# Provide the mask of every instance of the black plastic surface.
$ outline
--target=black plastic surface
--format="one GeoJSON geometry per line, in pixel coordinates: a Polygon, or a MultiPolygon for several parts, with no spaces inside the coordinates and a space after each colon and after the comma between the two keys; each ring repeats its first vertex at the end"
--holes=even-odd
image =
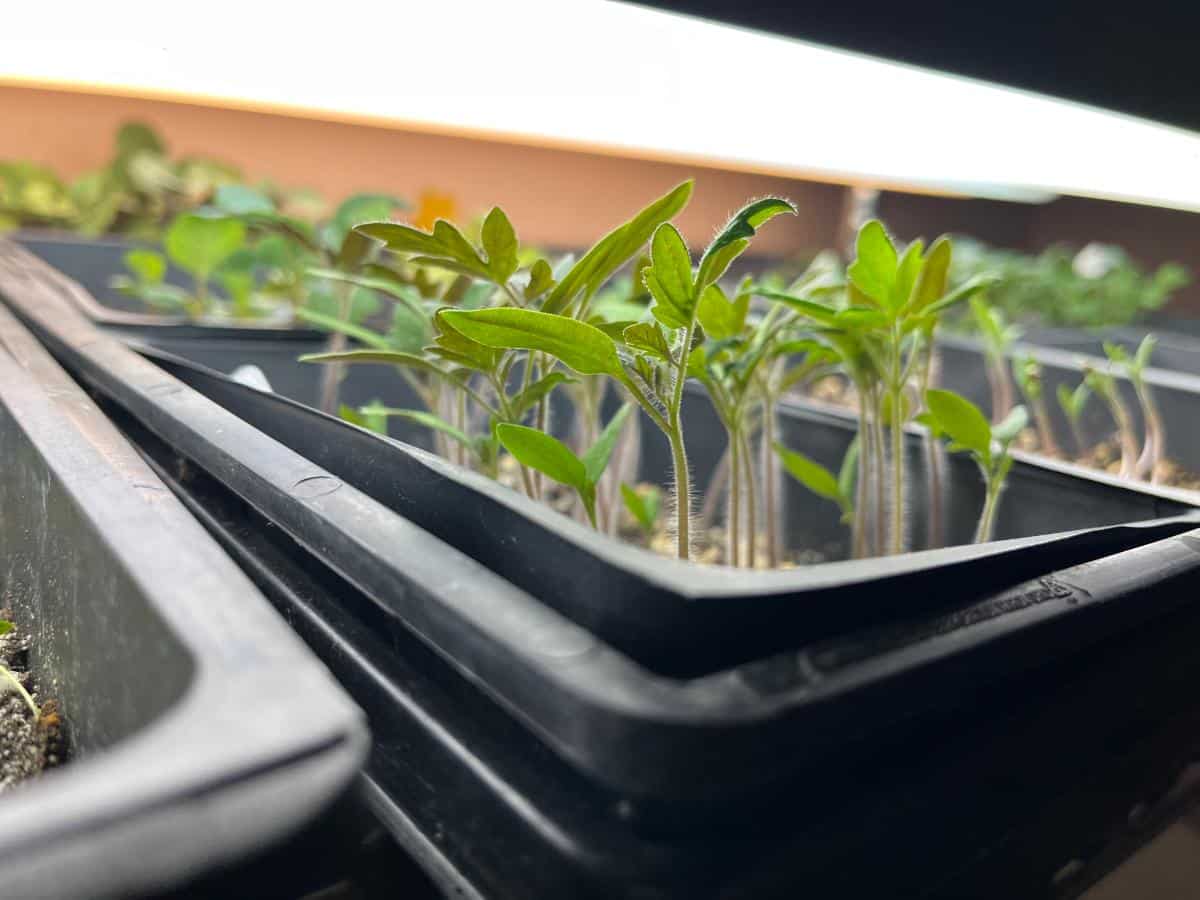
{"type": "Polygon", "coordinates": [[[0,310],[0,586],[4,605],[34,640],[32,667],[43,697],[56,699],[67,724],[73,759],[68,765],[0,798],[0,893],[10,897],[130,897],[190,879],[272,844],[317,815],[348,784],[361,760],[367,740],[360,714],[264,602],[260,593],[187,513],[95,406],[5,308],[0,310]]]}
{"type": "MultiPolygon", "coordinates": [[[[372,633],[402,654],[416,635],[472,686],[517,718],[574,769],[604,785],[627,815],[676,832],[715,822],[745,828],[747,810],[761,809],[780,784],[821,775],[821,760],[853,761],[908,739],[924,717],[970,702],[975,686],[1047,665],[1158,613],[1154,592],[1111,605],[1084,603],[1095,591],[1050,579],[1022,587],[1023,580],[1185,530],[1180,520],[938,552],[851,566],[828,565],[779,575],[801,599],[765,608],[739,573],[726,573],[716,589],[741,588],[741,595],[677,601],[677,621],[684,637],[709,638],[701,676],[684,640],[672,640],[669,652],[640,665],[604,640],[519,588],[197,393],[63,309],[56,293],[33,275],[5,292],[144,448],[185,483],[208,480],[212,494],[230,497],[258,524],[241,531],[260,548],[241,558],[266,582],[274,570],[264,539],[285,556],[300,547],[315,568],[291,590],[325,590],[345,604],[345,617],[370,617],[372,633]],[[727,625],[722,644],[703,628],[721,616],[727,625]],[[786,579],[825,578],[807,595],[786,579]],[[721,657],[742,665],[715,669],[721,657]]],[[[1186,543],[1151,554],[1126,556],[1115,590],[1127,591],[1195,563],[1186,543]]],[[[393,452],[397,447],[362,432],[371,447],[393,452]]]]}

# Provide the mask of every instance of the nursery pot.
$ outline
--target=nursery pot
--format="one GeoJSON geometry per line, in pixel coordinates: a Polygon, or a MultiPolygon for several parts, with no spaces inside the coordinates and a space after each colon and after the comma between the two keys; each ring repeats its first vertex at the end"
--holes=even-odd
{"type": "MultiPolygon", "coordinates": [[[[689,566],[628,547],[403,443],[387,440],[180,360],[140,357],[72,312],[53,281],[11,258],[0,273],[0,292],[90,391],[366,708],[376,740],[367,770],[377,812],[446,887],[491,896],[771,897],[817,887],[931,896],[996,896],[994,885],[1035,889],[1006,896],[1047,894],[1056,870],[1112,834],[1136,798],[1160,794],[1195,749],[1193,646],[1200,612],[1188,583],[1200,565],[1194,515],[1182,498],[1022,460],[1017,466],[1001,533],[1020,526],[1023,506],[1046,500],[1047,526],[1079,529],[853,563],[826,563],[788,572],[758,573],[689,566]]],[[[785,440],[828,463],[849,441],[850,423],[831,411],[792,407],[785,440]]],[[[695,434],[690,445],[697,460],[718,451],[695,434]]],[[[654,477],[656,455],[648,448],[644,475],[654,477]]],[[[954,474],[957,497],[975,484],[954,474]]]]}
{"type": "Polygon", "coordinates": [[[55,699],[68,739],[70,762],[0,796],[0,895],[8,897],[132,897],[190,881],[280,840],[319,814],[345,788],[361,763],[367,740],[361,714],[264,601],[262,595],[187,512],[82,391],[8,311],[0,308],[0,583],[12,618],[33,640],[31,670],[43,699],[55,699]]]}

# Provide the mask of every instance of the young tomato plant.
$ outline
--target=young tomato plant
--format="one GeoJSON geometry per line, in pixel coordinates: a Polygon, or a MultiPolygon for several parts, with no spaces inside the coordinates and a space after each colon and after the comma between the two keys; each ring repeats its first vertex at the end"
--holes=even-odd
{"type": "Polygon", "coordinates": [[[1152,393],[1145,380],[1145,371],[1156,345],[1156,338],[1152,335],[1146,335],[1132,356],[1120,345],[1105,342],[1104,349],[1110,361],[1119,366],[1134,387],[1145,425],[1145,438],[1141,452],[1134,466],[1134,475],[1141,479],[1149,478],[1156,483],[1158,479],[1158,466],[1165,454],[1166,435],[1163,421],[1152,393]]]}
{"type": "Polygon", "coordinates": [[[1045,454],[1056,457],[1062,454],[1055,436],[1052,422],[1050,418],[1043,394],[1041,365],[1034,357],[1024,354],[1014,356],[1012,365],[1014,378],[1032,412],[1039,443],[1039,449],[1045,454]]]}
{"type": "Polygon", "coordinates": [[[1119,473],[1121,478],[1134,478],[1139,452],[1137,439],[1132,420],[1113,373],[1086,366],[1084,370],[1084,380],[1090,391],[1098,396],[1106,405],[1117,427],[1121,458],[1119,473]]]}
{"type": "Polygon", "coordinates": [[[1057,400],[1069,424],[1075,444],[1077,454],[1082,455],[1087,448],[1081,427],[1081,419],[1088,400],[1091,395],[1091,390],[1085,377],[1073,390],[1064,384],[1059,385],[1057,391],[1057,400]]]}
{"type": "Polygon", "coordinates": [[[977,543],[991,541],[999,498],[1012,463],[1009,448],[1013,440],[1027,424],[1027,415],[1024,406],[1015,406],[1001,423],[992,425],[978,408],[968,400],[950,391],[931,389],[924,395],[928,412],[922,415],[922,421],[936,434],[947,437],[950,441],[949,450],[968,453],[977,463],[985,483],[985,500],[975,537],[977,543]]]}
{"type": "Polygon", "coordinates": [[[854,555],[889,552],[895,554],[905,550],[906,466],[903,437],[905,424],[913,417],[929,377],[934,332],[944,311],[972,297],[991,283],[985,276],[976,277],[953,290],[946,290],[953,249],[948,238],[939,238],[927,249],[917,240],[900,252],[880,222],[872,219],[861,228],[856,243],[856,256],[846,270],[848,281],[844,306],[829,306],[808,298],[764,292],[769,299],[785,304],[814,323],[816,335],[834,349],[858,393],[861,441],[854,536],[854,555]]]}

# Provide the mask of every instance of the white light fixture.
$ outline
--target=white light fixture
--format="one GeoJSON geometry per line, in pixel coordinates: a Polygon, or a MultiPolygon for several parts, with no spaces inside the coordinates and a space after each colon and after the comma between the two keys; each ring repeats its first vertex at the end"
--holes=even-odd
{"type": "Polygon", "coordinates": [[[0,41],[0,82],[66,86],[223,103],[675,160],[690,160],[788,176],[1037,202],[1065,193],[1200,211],[1200,135],[1076,104],[696,19],[598,0],[507,0],[501,3],[360,3],[345,7],[267,2],[109,3],[22,5],[7,11],[0,41]]]}

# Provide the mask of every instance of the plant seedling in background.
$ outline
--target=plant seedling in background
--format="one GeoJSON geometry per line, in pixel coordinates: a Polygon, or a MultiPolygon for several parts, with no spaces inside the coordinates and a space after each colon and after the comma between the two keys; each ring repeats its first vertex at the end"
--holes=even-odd
{"type": "Polygon", "coordinates": [[[181,310],[195,320],[212,314],[214,306],[211,290],[213,279],[220,280],[232,297],[236,315],[249,315],[249,288],[239,267],[230,265],[245,245],[246,228],[238,219],[187,214],[176,218],[164,236],[165,257],[151,250],[133,250],[125,255],[124,261],[132,276],[118,276],[113,279],[114,287],[155,307],[181,310]],[[192,276],[194,289],[190,292],[164,282],[168,260],[192,276]]]}
{"type": "Polygon", "coordinates": [[[920,420],[935,433],[949,438],[951,452],[967,452],[977,463],[985,483],[985,500],[975,538],[976,543],[991,541],[999,498],[1012,463],[1008,447],[1028,422],[1027,414],[1023,406],[1014,407],[1003,422],[993,426],[978,408],[968,400],[950,391],[931,389],[925,393],[927,412],[920,420]]]}
{"type": "Polygon", "coordinates": [[[857,437],[849,446],[837,475],[811,458],[797,451],[790,450],[778,442],[773,446],[788,473],[812,492],[837,504],[841,512],[841,522],[851,524],[854,518],[854,492],[859,441],[857,437]]]}
{"type": "Polygon", "coordinates": [[[881,223],[873,219],[862,226],[856,244],[856,257],[848,267],[847,305],[838,309],[806,298],[764,292],[769,299],[785,304],[816,324],[816,335],[833,348],[859,393],[861,446],[855,508],[854,555],[876,552],[901,553],[905,547],[904,519],[906,488],[903,435],[905,423],[911,418],[921,397],[912,398],[913,385],[922,390],[928,380],[934,332],[943,312],[988,287],[989,280],[979,276],[953,290],[946,290],[952,252],[948,238],[939,238],[926,250],[923,241],[913,241],[901,254],[881,223]],[[886,427],[891,440],[883,438],[886,427]]]}
{"type": "Polygon", "coordinates": [[[1049,416],[1044,397],[1041,366],[1032,356],[1023,354],[1014,356],[1012,365],[1014,378],[1032,412],[1041,452],[1051,456],[1060,456],[1061,452],[1054,434],[1053,425],[1049,416]]]}
{"type": "Polygon", "coordinates": [[[1145,370],[1151,359],[1157,340],[1154,335],[1147,334],[1132,356],[1121,346],[1108,342],[1104,342],[1104,350],[1110,361],[1119,366],[1133,385],[1142,412],[1145,425],[1145,440],[1141,452],[1134,466],[1134,473],[1137,478],[1144,479],[1149,478],[1156,482],[1158,465],[1165,455],[1166,434],[1164,424],[1151,391],[1145,380],[1145,370]]]}
{"type": "Polygon", "coordinates": [[[572,488],[578,493],[590,523],[596,528],[596,488],[609,462],[618,437],[632,408],[628,403],[615,414],[597,440],[581,457],[577,456],[564,444],[552,436],[531,427],[507,423],[498,425],[496,431],[499,441],[519,462],[548,476],[558,482],[572,488]]]}
{"type": "Polygon", "coordinates": [[[1137,439],[1133,423],[1114,377],[1111,373],[1085,366],[1084,371],[1084,381],[1092,393],[1096,394],[1106,405],[1116,425],[1121,456],[1119,475],[1124,478],[1134,478],[1139,454],[1137,439]]]}
{"type": "Polygon", "coordinates": [[[661,489],[652,485],[644,485],[636,488],[622,482],[620,487],[623,503],[647,541],[652,538],[656,530],[661,506],[661,489]]]}
{"type": "MultiPolygon", "coordinates": [[[[35,721],[41,721],[41,711],[32,697],[17,678],[7,667],[0,665],[0,694],[11,690],[20,695],[34,716],[35,721]]],[[[13,629],[13,624],[6,620],[0,619],[0,636],[5,635],[13,629]]]]}
{"type": "Polygon", "coordinates": [[[974,319],[983,342],[987,367],[987,376],[991,390],[993,423],[999,422],[1007,417],[1014,403],[1012,387],[1009,379],[1007,357],[1012,346],[1022,333],[1018,327],[1007,324],[1003,312],[991,306],[980,297],[972,298],[971,307],[974,319]]]}
{"type": "Polygon", "coordinates": [[[1081,426],[1081,418],[1091,394],[1091,390],[1085,378],[1072,390],[1064,384],[1058,384],[1057,397],[1059,405],[1068,421],[1076,447],[1077,453],[1082,455],[1087,449],[1081,426]]]}

